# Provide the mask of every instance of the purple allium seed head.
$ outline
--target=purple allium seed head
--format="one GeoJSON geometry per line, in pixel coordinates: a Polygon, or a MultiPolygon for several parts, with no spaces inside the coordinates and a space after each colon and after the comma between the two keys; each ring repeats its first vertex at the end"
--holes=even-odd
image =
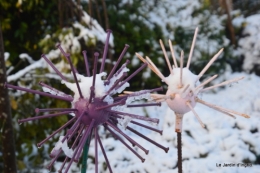
{"type": "MultiPolygon", "coordinates": [[[[97,72],[97,66],[99,54],[98,52],[94,52],[94,65],[93,76],[90,76],[86,51],[82,51],[84,58],[86,69],[87,77],[80,75],[72,64],[70,54],[65,52],[59,42],[56,46],[67,59],[70,64],[75,83],[70,83],[43,53],[42,56],[46,61],[61,78],[63,83],[75,93],[74,97],[66,94],[41,82],[39,84],[47,89],[42,92],[16,86],[5,83],[4,86],[10,88],[28,92],[66,101],[72,103],[72,108],[52,108],[42,109],[36,108],[35,111],[37,114],[43,112],[51,112],[55,111],[57,113],[46,114],[24,119],[17,121],[20,123],[36,120],[44,118],[48,118],[65,114],[73,113],[76,115],[62,126],[36,145],[40,147],[51,138],[66,128],[70,127],[66,132],[65,136],[61,136],[54,149],[50,155],[52,160],[48,166],[49,170],[62,152],[67,156],[59,171],[61,173],[67,162],[68,162],[64,173],[68,172],[72,163],[79,161],[83,148],[89,139],[91,139],[93,130],[95,133],[95,157],[96,173],[97,173],[97,165],[98,160],[97,153],[97,145],[99,144],[109,169],[111,173],[112,171],[111,167],[100,138],[98,134],[98,129],[100,125],[103,125],[115,138],[120,140],[125,146],[143,162],[146,160],[124,141],[127,140],[134,146],[138,147],[147,154],[150,152],[137,142],[127,135],[119,128],[116,126],[121,125],[132,132],[167,152],[169,148],[163,146],[135,130],[129,126],[130,123],[162,134],[162,131],[132,120],[137,119],[143,121],[154,123],[158,123],[159,119],[153,118],[127,113],[120,109],[118,111],[118,107],[127,107],[126,105],[136,100],[139,100],[145,98],[152,92],[161,90],[162,88],[151,90],[144,90],[141,92],[133,92],[132,94],[116,97],[113,96],[122,92],[125,88],[129,86],[128,81],[141,71],[141,70],[147,66],[147,63],[145,63],[133,73],[126,78],[128,70],[126,66],[131,62],[127,59],[125,63],[116,71],[117,67],[122,59],[129,45],[125,44],[125,47],[120,56],[115,66],[110,73],[108,78],[104,80],[101,78],[107,74],[103,70],[104,66],[109,44],[109,37],[112,32],[111,30],[107,30],[107,38],[105,43],[105,47],[103,52],[101,65],[99,75],[97,72]],[[118,121],[123,121],[122,125],[118,121]]],[[[158,106],[158,103],[149,103],[147,104],[139,104],[134,106],[158,106]]]]}

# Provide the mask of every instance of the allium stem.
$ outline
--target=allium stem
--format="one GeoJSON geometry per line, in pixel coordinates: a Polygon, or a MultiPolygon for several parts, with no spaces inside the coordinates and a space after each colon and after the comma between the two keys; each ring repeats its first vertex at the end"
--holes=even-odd
{"type": "Polygon", "coordinates": [[[97,132],[97,138],[101,149],[103,154],[106,161],[106,163],[110,172],[110,173],[114,173],[113,172],[111,168],[110,164],[105,151],[99,136],[97,132]]]}
{"type": "Polygon", "coordinates": [[[109,74],[107,78],[108,82],[110,80],[115,71],[122,59],[126,52],[129,47],[130,46],[126,44],[117,61],[113,68],[109,74]]]}
{"type": "Polygon", "coordinates": [[[41,147],[45,142],[51,138],[56,134],[65,128],[73,122],[76,118],[77,117],[74,117],[65,124],[58,129],[50,135],[45,139],[39,143],[38,142],[37,147],[41,147]]]}
{"type": "Polygon", "coordinates": [[[62,97],[60,96],[54,95],[39,91],[29,89],[17,86],[16,86],[9,84],[5,83],[5,87],[11,88],[14,89],[23,91],[35,94],[39,94],[40,95],[49,97],[57,99],[66,101],[70,102],[74,99],[62,97]]]}
{"type": "Polygon", "coordinates": [[[28,118],[19,120],[18,121],[19,124],[22,123],[30,121],[38,120],[41,119],[53,117],[63,115],[65,115],[73,112],[71,111],[65,111],[63,112],[62,112],[51,114],[39,116],[33,117],[28,118]]]}
{"type": "Polygon", "coordinates": [[[89,68],[87,55],[87,51],[83,50],[85,51],[82,51],[82,55],[83,53],[85,63],[86,73],[87,76],[90,77],[90,73],[89,68]]]}
{"type": "Polygon", "coordinates": [[[114,132],[106,125],[103,126],[106,128],[109,132],[110,130],[110,132],[114,137],[115,138],[119,140],[130,150],[143,162],[146,160],[140,156],[135,150],[132,149],[134,148],[132,148],[123,140],[114,132]]]}
{"type": "Polygon", "coordinates": [[[132,118],[141,120],[145,121],[149,121],[157,124],[159,123],[159,119],[146,117],[133,114],[123,112],[111,110],[106,110],[109,112],[117,114],[122,115],[128,116],[132,118]]]}
{"type": "Polygon", "coordinates": [[[83,150],[82,166],[81,173],[86,173],[87,171],[87,162],[89,149],[92,135],[93,130],[92,132],[91,130],[91,133],[88,137],[84,147],[83,150]]]}
{"type": "Polygon", "coordinates": [[[105,44],[105,47],[103,53],[102,62],[100,70],[100,73],[103,72],[104,68],[105,62],[107,55],[109,43],[110,33],[111,35],[112,31],[113,30],[107,29],[107,36],[105,44]]]}
{"type": "Polygon", "coordinates": [[[145,152],[147,155],[149,152],[150,151],[146,149],[134,140],[127,135],[125,134],[118,128],[112,124],[108,122],[105,123],[107,124],[115,130],[120,134],[123,136],[131,143],[135,146],[135,145],[145,152]]]}
{"type": "Polygon", "coordinates": [[[43,55],[41,57],[45,59],[45,60],[52,68],[61,78],[62,80],[67,81],[67,80],[61,73],[53,64],[46,56],[45,54],[41,54],[43,55]]]}
{"type": "Polygon", "coordinates": [[[178,164],[178,173],[182,173],[182,145],[181,134],[183,133],[179,132],[175,132],[177,133],[177,145],[178,159],[177,166],[178,164]]]}
{"type": "Polygon", "coordinates": [[[127,129],[139,136],[150,142],[158,147],[162,149],[167,153],[169,149],[169,147],[167,148],[163,146],[151,139],[140,133],[134,129],[128,126],[127,125],[127,129]]]}

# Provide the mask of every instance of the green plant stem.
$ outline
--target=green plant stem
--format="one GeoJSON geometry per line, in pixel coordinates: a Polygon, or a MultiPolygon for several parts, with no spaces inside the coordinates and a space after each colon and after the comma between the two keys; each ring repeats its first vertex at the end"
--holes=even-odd
{"type": "Polygon", "coordinates": [[[88,137],[85,145],[83,151],[82,164],[81,173],[86,173],[87,171],[87,161],[89,148],[91,137],[91,135],[88,136],[90,137],[88,137]]]}

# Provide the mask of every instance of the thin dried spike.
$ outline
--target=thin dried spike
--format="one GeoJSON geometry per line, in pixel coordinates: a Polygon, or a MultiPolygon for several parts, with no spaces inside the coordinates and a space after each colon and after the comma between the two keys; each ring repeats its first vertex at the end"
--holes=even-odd
{"type": "Polygon", "coordinates": [[[16,86],[9,84],[5,83],[4,87],[6,87],[14,89],[23,91],[35,94],[39,94],[40,95],[49,97],[62,100],[70,102],[74,99],[62,97],[60,96],[54,95],[39,91],[29,89],[17,86],[16,86]]]}
{"type": "Polygon", "coordinates": [[[56,134],[65,128],[73,122],[76,118],[77,117],[74,117],[65,124],[55,131],[45,139],[41,142],[36,145],[39,147],[41,147],[43,144],[44,143],[51,138],[56,134]]]}
{"type": "Polygon", "coordinates": [[[66,97],[72,99],[74,98],[70,95],[68,95],[61,91],[57,90],[57,89],[50,86],[46,84],[41,81],[40,80],[39,85],[41,85],[43,87],[47,88],[56,93],[55,95],[58,95],[62,97],[66,97]]]}
{"type": "Polygon", "coordinates": [[[180,95],[185,93],[189,87],[190,85],[191,84],[187,84],[181,92],[180,95]]]}
{"type": "Polygon", "coordinates": [[[98,148],[97,141],[97,137],[98,131],[97,133],[97,128],[94,129],[95,137],[95,172],[98,173],[98,148]]]}
{"type": "MultiPolygon", "coordinates": [[[[59,42],[56,46],[61,52],[67,60],[68,61],[69,61],[68,56],[69,54],[66,53],[61,46],[59,42]]],[[[74,69],[75,72],[78,73],[75,67],[72,65],[71,68],[74,69]]]]}
{"type": "Polygon", "coordinates": [[[113,138],[115,138],[119,140],[130,150],[143,162],[146,160],[140,156],[135,150],[132,149],[134,148],[132,148],[123,140],[114,132],[106,125],[103,126],[115,137],[113,138]]]}
{"type": "Polygon", "coordinates": [[[221,50],[220,48],[220,51],[215,55],[213,57],[203,69],[199,74],[196,81],[198,81],[204,74],[207,70],[214,62],[222,52],[223,51],[223,47],[221,50]]]}
{"type": "Polygon", "coordinates": [[[190,102],[186,102],[186,103],[190,109],[196,117],[203,128],[205,128],[205,126],[195,111],[191,105],[190,102]]]}
{"type": "Polygon", "coordinates": [[[160,88],[155,88],[150,90],[146,90],[136,91],[135,92],[131,91],[126,91],[122,92],[129,95],[129,96],[133,96],[137,94],[140,94],[138,95],[142,94],[151,93],[152,92],[163,91],[163,87],[158,87],[160,88]]]}
{"type": "Polygon", "coordinates": [[[113,172],[111,168],[110,164],[105,151],[100,138],[97,132],[97,138],[101,149],[103,154],[106,161],[106,163],[110,172],[110,173],[114,173],[113,172]]]}
{"type": "Polygon", "coordinates": [[[142,104],[132,104],[126,106],[128,107],[140,107],[153,106],[161,106],[161,103],[146,103],[142,104]]]}
{"type": "Polygon", "coordinates": [[[79,123],[80,125],[80,122],[85,113],[86,112],[82,112],[82,113],[77,119],[77,120],[73,125],[68,131],[69,133],[73,133],[72,132],[76,127],[79,123]]]}
{"type": "Polygon", "coordinates": [[[100,107],[95,108],[95,110],[100,110],[113,107],[113,106],[122,105],[125,103],[125,100],[121,100],[121,101],[111,104],[100,107]]]}
{"type": "MultiPolygon", "coordinates": [[[[81,127],[78,134],[71,147],[73,149],[75,149],[75,147],[78,142],[82,132],[84,128],[84,126],[81,126],[81,127]]],[[[63,162],[62,166],[60,168],[59,172],[62,172],[62,170],[64,167],[69,157],[68,158],[67,156],[63,162]]],[[[72,158],[71,160],[73,161],[72,158]]]]}
{"type": "Polygon", "coordinates": [[[154,69],[156,74],[167,84],[168,84],[165,78],[165,77],[159,70],[155,65],[150,59],[150,58],[146,56],[146,59],[151,65],[154,69]]]}
{"type": "Polygon", "coordinates": [[[82,52],[84,59],[86,71],[87,76],[90,77],[90,73],[89,68],[87,55],[87,51],[83,50],[85,51],[82,51],[82,52]]]}
{"type": "Polygon", "coordinates": [[[169,147],[167,148],[163,146],[151,139],[140,133],[134,129],[128,126],[127,125],[127,129],[141,137],[153,144],[162,149],[167,153],[169,149],[169,147]]]}
{"type": "Polygon", "coordinates": [[[60,111],[79,111],[77,109],[67,108],[51,108],[43,109],[35,108],[35,112],[38,114],[40,112],[45,112],[60,111]]]}
{"type": "Polygon", "coordinates": [[[32,117],[24,119],[18,120],[19,125],[20,124],[25,122],[37,120],[47,118],[58,116],[65,115],[73,112],[71,111],[65,111],[63,112],[62,112],[51,114],[40,116],[32,117]]]}
{"type": "Polygon", "coordinates": [[[163,43],[161,39],[159,41],[164,54],[164,56],[166,60],[170,73],[173,75],[173,72],[172,67],[167,54],[163,43]]]}
{"type": "Polygon", "coordinates": [[[159,130],[155,128],[142,124],[138,122],[132,120],[131,122],[130,120],[130,123],[135,124],[139,126],[140,126],[153,131],[158,133],[162,135],[163,131],[161,130],[159,130]]]}
{"type": "Polygon", "coordinates": [[[45,60],[52,68],[61,78],[62,80],[67,81],[68,81],[61,73],[54,65],[46,56],[47,55],[43,54],[40,56],[45,59],[45,60]]]}
{"type": "Polygon", "coordinates": [[[128,116],[132,118],[141,120],[145,121],[149,121],[157,124],[159,123],[159,119],[155,118],[148,118],[150,117],[141,116],[137,115],[124,112],[117,111],[111,110],[107,110],[107,111],[112,113],[121,115],[128,116]]]}
{"type": "Polygon", "coordinates": [[[208,103],[201,103],[200,100],[201,99],[196,98],[196,102],[198,102],[208,107],[215,110],[227,115],[235,119],[237,118],[233,115],[227,112],[224,112],[224,111],[217,108],[213,107],[212,106],[207,104],[208,103]]]}
{"type": "Polygon", "coordinates": [[[185,52],[181,51],[180,65],[180,81],[179,88],[182,88],[183,86],[182,81],[183,67],[183,59],[184,53],[185,52]]]}
{"type": "Polygon", "coordinates": [[[97,62],[99,54],[100,53],[96,52],[94,54],[95,58],[94,63],[93,78],[92,85],[90,88],[91,92],[90,91],[89,103],[93,102],[92,101],[93,96],[94,98],[95,84],[96,75],[97,67],[97,62]]]}
{"type": "Polygon", "coordinates": [[[76,153],[75,161],[78,162],[81,152],[82,148],[83,150],[84,145],[86,142],[87,138],[90,134],[90,133],[92,130],[95,120],[93,118],[89,126],[87,127],[86,134],[84,132],[83,138],[84,136],[83,140],[80,141],[78,147],[78,149],[76,153]]]}
{"type": "Polygon", "coordinates": [[[198,27],[196,27],[194,34],[194,35],[191,47],[189,55],[187,64],[186,68],[189,69],[190,64],[192,55],[193,55],[193,52],[196,40],[198,31],[198,27]]]}
{"type": "Polygon", "coordinates": [[[108,29],[107,30],[107,39],[106,37],[105,47],[103,53],[102,61],[100,71],[100,73],[102,73],[104,69],[105,62],[107,55],[109,43],[109,39],[112,32],[112,30],[108,29]]]}
{"type": "Polygon", "coordinates": [[[171,53],[173,60],[175,68],[179,68],[178,67],[177,61],[175,56],[174,51],[171,40],[169,39],[168,43],[169,41],[169,45],[170,47],[171,53]]]}
{"type": "Polygon", "coordinates": [[[70,56],[70,54],[67,54],[67,58],[71,67],[72,72],[74,77],[75,82],[80,96],[80,98],[84,98],[83,97],[80,86],[79,87],[79,83],[76,75],[75,69],[73,67],[72,62],[70,56]]]}
{"type": "Polygon", "coordinates": [[[147,66],[147,63],[144,64],[140,67],[126,79],[122,82],[121,81],[121,85],[120,83],[116,88],[117,89],[121,87],[122,86],[132,78],[138,73],[142,70],[147,66]]]}
{"type": "Polygon", "coordinates": [[[194,89],[195,91],[204,86],[216,78],[218,75],[215,75],[211,77],[202,83],[194,89]]]}
{"type": "MultiPolygon", "coordinates": [[[[159,77],[160,77],[162,81],[163,79],[162,77],[155,68],[149,63],[148,62],[148,67],[159,77]]],[[[136,52],[137,57],[142,61],[145,63],[147,63],[147,62],[142,56],[137,53],[136,52]]]]}
{"type": "Polygon", "coordinates": [[[204,91],[208,90],[222,86],[227,85],[231,83],[233,83],[243,79],[245,77],[240,77],[238,78],[237,78],[225,81],[219,84],[214,85],[203,89],[200,91],[204,91]]]}
{"type": "Polygon", "coordinates": [[[139,147],[139,148],[145,152],[147,155],[149,152],[150,151],[146,149],[134,140],[127,135],[125,134],[118,128],[109,122],[106,122],[106,124],[107,124],[120,134],[124,137],[131,143],[135,146],[139,147]]]}
{"type": "Polygon", "coordinates": [[[223,108],[219,106],[206,102],[198,98],[196,98],[196,101],[207,106],[211,108],[215,108],[213,109],[218,110],[231,114],[234,114],[242,116],[246,118],[250,118],[250,116],[246,114],[240,113],[233,110],[228,110],[230,109],[223,108]]]}
{"type": "Polygon", "coordinates": [[[115,71],[117,67],[121,61],[126,52],[129,47],[129,45],[125,44],[125,46],[116,63],[110,73],[107,78],[107,80],[110,80],[115,71]]]}

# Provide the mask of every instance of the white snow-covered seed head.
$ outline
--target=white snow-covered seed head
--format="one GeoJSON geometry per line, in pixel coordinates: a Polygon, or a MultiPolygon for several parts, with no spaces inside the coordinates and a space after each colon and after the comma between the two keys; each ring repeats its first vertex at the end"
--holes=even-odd
{"type": "Polygon", "coordinates": [[[177,61],[177,60],[174,54],[174,50],[170,39],[169,44],[174,65],[172,66],[169,59],[163,43],[160,39],[160,44],[163,51],[166,62],[170,72],[170,76],[166,77],[162,74],[156,66],[150,59],[149,57],[144,58],[136,52],[137,57],[143,62],[148,63],[148,67],[164,82],[168,85],[167,91],[165,95],[161,94],[152,94],[152,99],[158,102],[166,102],[171,110],[173,110],[176,116],[175,127],[176,132],[182,132],[182,120],[185,113],[192,112],[198,120],[202,127],[204,128],[205,126],[193,108],[199,103],[221,112],[234,118],[234,114],[249,118],[249,116],[241,113],[214,105],[204,101],[198,98],[198,94],[207,90],[226,85],[243,79],[243,77],[225,81],[219,84],[209,87],[204,88],[204,86],[210,82],[218,76],[216,75],[211,77],[200,83],[199,80],[218,57],[222,53],[223,49],[220,49],[218,53],[213,56],[213,57],[202,70],[198,75],[193,74],[189,69],[190,64],[196,40],[196,37],[198,32],[198,28],[196,28],[193,39],[186,67],[183,67],[183,60],[184,54],[182,50],[181,54],[179,67],[177,61]]]}

